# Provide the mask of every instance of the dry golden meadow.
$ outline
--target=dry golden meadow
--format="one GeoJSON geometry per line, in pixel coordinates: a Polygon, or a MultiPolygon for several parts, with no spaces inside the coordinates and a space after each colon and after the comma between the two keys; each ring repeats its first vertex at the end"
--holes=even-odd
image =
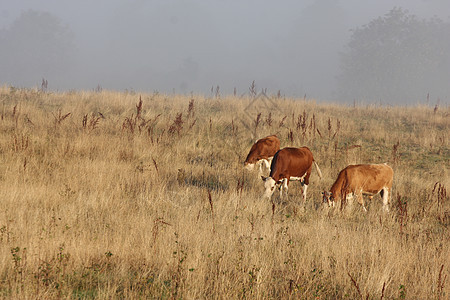
{"type": "Polygon", "coordinates": [[[55,93],[1,86],[0,165],[0,297],[19,299],[91,298],[234,299],[447,299],[450,295],[450,252],[449,147],[450,111],[448,107],[419,105],[406,107],[324,104],[306,99],[232,97],[212,98],[193,96],[124,93],[103,91],[55,93]],[[273,202],[262,198],[263,184],[257,172],[243,171],[243,162],[254,139],[277,133],[283,146],[309,146],[324,175],[321,181],[313,167],[306,205],[302,204],[298,182],[291,182],[288,199],[280,199],[275,192],[273,202]],[[329,209],[321,204],[321,192],[331,186],[340,170],[350,163],[390,163],[395,173],[389,213],[383,214],[379,195],[368,201],[366,214],[356,202],[352,207],[329,209]]]}

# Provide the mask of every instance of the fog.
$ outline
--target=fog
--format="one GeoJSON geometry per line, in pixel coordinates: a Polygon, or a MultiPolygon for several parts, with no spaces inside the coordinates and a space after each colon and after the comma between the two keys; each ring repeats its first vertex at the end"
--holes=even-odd
{"type": "MultiPolygon", "coordinates": [[[[278,1],[160,0],[121,1],[117,0],[77,1],[56,0],[26,1],[0,0],[0,73],[0,85],[10,85],[18,87],[40,87],[43,77],[48,81],[48,89],[58,91],[77,89],[92,90],[98,87],[120,91],[129,90],[147,92],[210,94],[213,86],[221,95],[246,93],[253,80],[258,88],[288,96],[312,98],[329,101],[353,101],[351,94],[340,100],[336,79],[342,71],[341,54],[346,51],[353,29],[358,28],[387,13],[395,7],[400,7],[421,18],[437,17],[446,22],[450,21],[450,0],[376,0],[341,0],[278,1]],[[44,27],[51,31],[56,27],[63,29],[49,38],[59,40],[53,46],[42,38],[34,42],[17,23],[33,22],[30,16],[24,21],[23,15],[31,10],[37,13],[47,13],[36,19],[55,19],[44,27]]],[[[430,94],[441,101],[448,101],[450,94],[449,87],[434,86],[417,91],[417,98],[396,96],[395,101],[416,103],[430,94]]],[[[443,69],[435,77],[450,78],[450,70],[443,69]]],[[[381,100],[392,103],[393,99],[381,100]]],[[[42,24],[31,24],[35,27],[42,24]]]]}

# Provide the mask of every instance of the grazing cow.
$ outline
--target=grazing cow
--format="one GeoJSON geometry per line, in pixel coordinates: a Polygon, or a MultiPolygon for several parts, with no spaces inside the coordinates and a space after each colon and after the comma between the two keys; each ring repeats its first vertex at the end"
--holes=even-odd
{"type": "Polygon", "coordinates": [[[280,141],[275,134],[264,138],[260,139],[252,146],[248,155],[244,163],[245,169],[251,170],[254,168],[255,164],[259,164],[259,169],[260,175],[262,172],[262,164],[264,164],[268,170],[270,167],[270,163],[272,159],[275,154],[280,148],[280,141]]]}
{"type": "Polygon", "coordinates": [[[341,201],[344,199],[352,200],[354,195],[356,196],[358,201],[362,206],[364,211],[368,211],[364,205],[363,194],[368,195],[372,198],[376,194],[380,193],[383,201],[383,208],[385,211],[389,211],[388,203],[393,181],[393,169],[386,164],[362,164],[358,165],[349,165],[339,173],[338,177],[328,193],[326,190],[323,194],[323,201],[330,206],[334,206],[335,202],[341,201]]]}
{"type": "Polygon", "coordinates": [[[276,185],[281,184],[280,189],[280,196],[282,196],[284,188],[286,195],[288,191],[288,185],[291,180],[299,180],[303,188],[303,201],[306,202],[306,193],[312,168],[313,162],[315,166],[320,178],[322,178],[321,172],[317,164],[314,160],[313,155],[308,147],[295,148],[287,147],[280,150],[274,156],[271,166],[270,177],[262,177],[264,182],[265,190],[264,197],[270,198],[272,195],[276,185]]]}

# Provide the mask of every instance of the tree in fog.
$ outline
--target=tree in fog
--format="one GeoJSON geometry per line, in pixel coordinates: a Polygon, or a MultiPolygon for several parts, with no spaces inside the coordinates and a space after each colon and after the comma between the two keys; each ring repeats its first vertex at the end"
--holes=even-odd
{"type": "Polygon", "coordinates": [[[283,45],[283,50],[285,54],[285,59],[289,59],[289,63],[282,59],[283,68],[282,73],[289,74],[291,78],[285,78],[291,84],[286,87],[299,96],[305,94],[309,97],[318,98],[329,98],[331,95],[331,91],[335,89],[335,76],[339,68],[339,58],[337,49],[342,49],[348,37],[348,26],[346,22],[346,14],[338,1],[332,0],[316,0],[310,5],[309,5],[299,13],[298,18],[288,35],[288,38],[283,45]]]}
{"type": "Polygon", "coordinates": [[[363,27],[353,30],[346,52],[341,55],[341,73],[338,77],[338,92],[341,100],[349,101],[358,100],[381,101],[385,103],[415,103],[426,98],[428,93],[434,98],[448,99],[450,95],[450,38],[450,23],[434,18],[427,20],[421,20],[400,8],[395,8],[387,14],[372,21],[363,27]]]}
{"type": "Polygon", "coordinates": [[[0,82],[5,83],[13,83],[27,86],[38,85],[44,76],[52,85],[52,80],[57,81],[59,76],[67,72],[74,54],[73,49],[73,34],[68,27],[64,26],[58,18],[47,12],[40,12],[29,10],[24,12],[11,24],[9,28],[0,31],[0,70],[0,82]]]}

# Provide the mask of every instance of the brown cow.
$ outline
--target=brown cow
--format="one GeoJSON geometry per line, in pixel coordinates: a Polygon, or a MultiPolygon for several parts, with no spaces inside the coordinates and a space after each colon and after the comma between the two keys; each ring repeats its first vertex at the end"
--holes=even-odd
{"type": "Polygon", "coordinates": [[[288,185],[291,180],[300,180],[303,187],[303,201],[306,202],[306,193],[312,168],[313,162],[315,166],[320,178],[322,178],[321,172],[317,164],[314,160],[313,155],[308,147],[295,148],[286,147],[280,150],[274,156],[271,166],[270,177],[262,177],[265,187],[264,197],[270,198],[272,196],[274,189],[277,184],[282,184],[280,187],[280,196],[282,196],[282,190],[285,189],[286,195],[288,191],[288,185]]]}
{"type": "Polygon", "coordinates": [[[385,211],[389,211],[388,203],[393,181],[393,169],[386,164],[362,164],[358,165],[349,165],[339,173],[338,178],[332,186],[329,192],[323,192],[323,201],[330,206],[334,206],[335,203],[344,199],[352,201],[354,195],[356,196],[358,201],[362,206],[364,211],[367,211],[364,204],[363,194],[368,195],[372,198],[376,194],[380,193],[383,201],[383,208],[385,211]]]}
{"type": "Polygon", "coordinates": [[[272,159],[275,154],[280,148],[280,141],[276,135],[272,135],[261,139],[255,142],[255,143],[251,148],[249,153],[244,163],[245,169],[251,170],[254,168],[255,164],[259,164],[259,172],[262,173],[262,164],[264,164],[268,170],[270,167],[270,163],[272,159]]]}

